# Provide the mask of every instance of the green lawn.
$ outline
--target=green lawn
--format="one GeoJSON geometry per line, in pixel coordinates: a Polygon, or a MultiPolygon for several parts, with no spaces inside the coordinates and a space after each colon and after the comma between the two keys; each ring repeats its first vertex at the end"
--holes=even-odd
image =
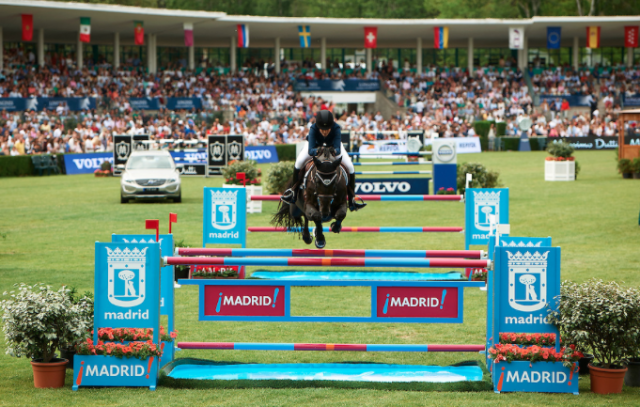
{"type": "MultiPolygon", "coordinates": [[[[0,292],[19,282],[75,286],[81,291],[93,289],[94,241],[110,241],[110,233],[144,233],[144,219],[161,218],[161,232],[167,233],[168,212],[178,212],[180,222],[173,227],[176,238],[195,248],[202,244],[202,186],[221,186],[222,179],[183,178],[183,204],[163,203],[119,204],[119,179],[95,179],[91,176],[47,176],[37,178],[0,178],[0,233],[7,236],[0,239],[0,292]]],[[[500,172],[503,185],[510,188],[511,235],[516,236],[552,236],[554,245],[562,246],[562,278],[581,282],[594,276],[636,286],[640,283],[640,228],[637,223],[640,209],[640,181],[624,180],[615,172],[614,152],[577,152],[582,169],[577,182],[544,182],[544,153],[526,153],[489,153],[461,156],[461,161],[478,161],[500,172]]],[[[3,377],[0,381],[0,405],[82,405],[95,404],[113,406],[172,405],[228,405],[232,406],[329,405],[506,405],[581,405],[614,404],[640,405],[640,389],[625,388],[623,395],[597,396],[590,393],[588,377],[579,381],[582,395],[494,394],[487,382],[478,386],[447,386],[417,385],[395,386],[333,383],[183,382],[163,378],[156,393],[143,389],[87,389],[71,392],[71,373],[67,373],[67,387],[60,390],[34,390],[31,369],[27,360],[11,358],[2,352],[0,359],[3,377]]],[[[218,323],[197,321],[197,287],[184,287],[176,290],[176,313],[180,341],[212,341],[367,343],[484,343],[486,294],[474,288],[465,291],[465,324],[348,324],[218,323]]],[[[395,353],[180,351],[176,357],[259,363],[306,363],[347,361],[419,364],[451,364],[466,360],[481,360],[480,355],[395,353]]],[[[414,203],[372,202],[364,211],[348,214],[345,226],[463,226],[463,205],[451,202],[414,203]]],[[[369,311],[369,294],[362,288],[295,288],[292,294],[293,312],[302,315],[363,315],[369,311]]],[[[327,235],[328,248],[423,249],[463,249],[463,234],[404,234],[348,233],[341,235],[327,235]]],[[[248,234],[248,247],[304,248],[304,243],[285,234],[248,234]]],[[[277,204],[266,201],[262,214],[248,215],[248,226],[266,226],[277,204]]],[[[366,167],[366,171],[390,168],[366,167]]]]}

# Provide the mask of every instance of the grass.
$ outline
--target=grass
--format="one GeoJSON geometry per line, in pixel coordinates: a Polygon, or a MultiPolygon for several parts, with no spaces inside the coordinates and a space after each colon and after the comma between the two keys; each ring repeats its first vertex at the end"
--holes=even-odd
{"type": "MultiPolygon", "coordinates": [[[[161,232],[167,232],[168,212],[178,212],[180,222],[174,225],[175,238],[195,248],[202,244],[202,186],[221,186],[221,179],[183,178],[183,204],[161,203],[119,204],[119,179],[96,179],[91,176],[47,176],[43,177],[0,179],[0,292],[19,282],[75,286],[81,292],[93,289],[94,241],[110,241],[110,233],[144,233],[144,219],[161,219],[161,232]]],[[[511,235],[516,236],[552,236],[554,245],[562,246],[562,278],[580,282],[595,277],[635,286],[640,285],[640,229],[637,222],[640,209],[640,182],[622,179],[615,171],[613,152],[576,152],[582,168],[578,182],[544,182],[544,153],[487,153],[461,156],[461,160],[481,162],[500,172],[503,185],[510,188],[511,235]]],[[[71,393],[71,373],[67,373],[67,387],[59,390],[34,390],[29,361],[1,355],[0,405],[106,405],[110,406],[177,405],[276,406],[285,405],[369,405],[373,406],[424,405],[589,405],[612,404],[640,405],[640,390],[625,387],[622,395],[597,396],[590,393],[588,377],[579,381],[582,395],[494,394],[487,383],[475,387],[417,385],[395,386],[316,382],[188,382],[163,378],[156,393],[143,389],[84,389],[71,393]]],[[[209,341],[368,343],[483,343],[486,293],[471,289],[465,291],[464,324],[377,324],[233,323],[197,322],[196,287],[184,287],[176,291],[176,313],[180,341],[209,341]]],[[[359,362],[423,364],[452,364],[467,360],[481,360],[480,355],[462,354],[182,351],[176,356],[245,363],[278,363],[359,362]]],[[[463,205],[449,202],[412,203],[372,202],[364,211],[349,214],[345,226],[463,226],[463,205]]],[[[348,233],[340,235],[327,235],[328,248],[439,249],[463,249],[463,235],[455,233],[437,234],[402,234],[348,233]]],[[[366,315],[370,299],[365,289],[325,288],[294,288],[292,298],[293,312],[299,315],[366,315]]],[[[306,247],[302,242],[284,233],[249,233],[248,247],[306,247]]],[[[277,204],[265,201],[263,213],[248,215],[248,226],[266,226],[277,204]]],[[[0,338],[0,349],[4,349],[4,338],[0,338]]],[[[369,171],[388,168],[366,167],[369,171]]]]}

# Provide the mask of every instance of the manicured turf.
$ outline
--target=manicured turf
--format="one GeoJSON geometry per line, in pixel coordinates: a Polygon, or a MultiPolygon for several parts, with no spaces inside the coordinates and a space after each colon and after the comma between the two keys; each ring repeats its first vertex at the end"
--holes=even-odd
{"type": "MultiPolygon", "coordinates": [[[[180,222],[174,226],[175,239],[195,248],[202,245],[202,186],[221,186],[222,179],[183,178],[183,203],[119,203],[119,179],[95,179],[91,176],[47,176],[39,178],[0,178],[0,233],[7,236],[0,239],[0,292],[19,282],[75,286],[81,291],[93,289],[94,241],[110,241],[110,233],[144,233],[144,219],[161,218],[161,232],[167,233],[168,212],[178,212],[180,222]]],[[[577,152],[582,169],[577,182],[544,182],[544,153],[489,153],[461,156],[461,161],[478,161],[500,172],[503,185],[510,188],[512,236],[552,236],[554,245],[562,246],[562,278],[580,282],[594,276],[638,286],[640,282],[640,228],[637,223],[640,209],[640,181],[624,180],[615,172],[614,152],[577,152]]],[[[0,405],[106,405],[110,406],[179,405],[275,406],[280,405],[371,405],[375,406],[434,405],[596,405],[601,404],[640,405],[640,390],[625,388],[623,396],[595,396],[589,392],[589,379],[580,379],[581,396],[528,394],[494,395],[489,384],[445,385],[408,384],[398,387],[376,384],[309,382],[195,382],[163,378],[156,393],[141,389],[82,389],[76,393],[71,392],[71,372],[67,374],[67,388],[60,390],[34,390],[31,369],[28,361],[1,354],[0,405]]],[[[461,325],[380,324],[228,323],[197,322],[197,287],[184,287],[176,291],[176,313],[180,341],[366,343],[428,343],[481,344],[484,338],[486,293],[473,288],[465,292],[465,322],[461,325]]],[[[198,351],[179,351],[175,356],[247,363],[308,363],[365,362],[432,365],[483,359],[479,354],[443,354],[198,351]]],[[[455,202],[371,202],[364,211],[349,214],[344,226],[463,226],[463,205],[455,202]]],[[[340,235],[327,234],[328,249],[463,249],[463,234],[451,233],[401,234],[349,233],[340,235]]],[[[292,293],[292,310],[295,315],[368,315],[370,304],[366,288],[295,288],[292,293]]],[[[285,233],[254,233],[248,235],[249,248],[306,248],[305,244],[285,233]]],[[[267,226],[277,203],[264,201],[262,214],[248,215],[248,226],[267,226]]],[[[4,351],[3,336],[0,347],[4,351]]]]}

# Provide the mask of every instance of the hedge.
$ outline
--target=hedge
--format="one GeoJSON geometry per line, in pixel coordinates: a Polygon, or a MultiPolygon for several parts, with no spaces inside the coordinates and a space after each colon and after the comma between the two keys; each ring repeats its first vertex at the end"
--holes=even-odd
{"type": "Polygon", "coordinates": [[[500,140],[502,144],[502,150],[507,151],[517,151],[519,150],[519,146],[520,138],[518,137],[501,137],[500,140]]]}
{"type": "MultiPolygon", "coordinates": [[[[0,177],[25,176],[32,176],[39,175],[34,166],[30,155],[23,155],[19,156],[0,156],[0,177]]],[[[64,163],[64,154],[57,154],[57,162],[62,174],[66,174],[64,163]]]]}
{"type": "Polygon", "coordinates": [[[278,156],[279,161],[296,161],[296,144],[280,144],[275,146],[278,156]]]}
{"type": "Polygon", "coordinates": [[[495,122],[497,132],[496,136],[504,136],[506,132],[506,122],[485,121],[475,121],[474,124],[474,129],[477,135],[481,137],[487,137],[491,124],[495,122]]]}

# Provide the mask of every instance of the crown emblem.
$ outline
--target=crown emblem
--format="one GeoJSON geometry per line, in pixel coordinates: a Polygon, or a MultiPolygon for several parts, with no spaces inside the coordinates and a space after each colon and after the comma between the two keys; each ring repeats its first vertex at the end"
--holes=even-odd
{"type": "Polygon", "coordinates": [[[500,200],[500,195],[501,191],[490,191],[484,192],[480,191],[480,192],[473,191],[475,200],[476,203],[480,202],[482,204],[488,204],[490,203],[499,204],[500,200]]]}
{"type": "Polygon", "coordinates": [[[535,243],[535,244],[530,241],[525,244],[525,243],[521,241],[517,243],[515,241],[507,242],[503,242],[505,241],[501,242],[503,243],[502,245],[506,247],[540,247],[542,242],[535,243]]]}
{"type": "Polygon", "coordinates": [[[549,251],[542,253],[536,251],[533,254],[527,251],[523,254],[518,251],[514,254],[508,251],[507,251],[510,266],[527,266],[542,265],[546,265],[549,251]]]}
{"type": "Polygon", "coordinates": [[[107,256],[109,262],[144,262],[146,258],[146,252],[147,248],[143,248],[142,250],[135,248],[131,251],[128,247],[123,250],[117,248],[112,250],[107,247],[107,256]]]}
{"type": "Polygon", "coordinates": [[[237,198],[237,191],[234,192],[230,191],[222,191],[218,190],[216,191],[212,191],[212,199],[216,201],[235,201],[237,198]]]}

